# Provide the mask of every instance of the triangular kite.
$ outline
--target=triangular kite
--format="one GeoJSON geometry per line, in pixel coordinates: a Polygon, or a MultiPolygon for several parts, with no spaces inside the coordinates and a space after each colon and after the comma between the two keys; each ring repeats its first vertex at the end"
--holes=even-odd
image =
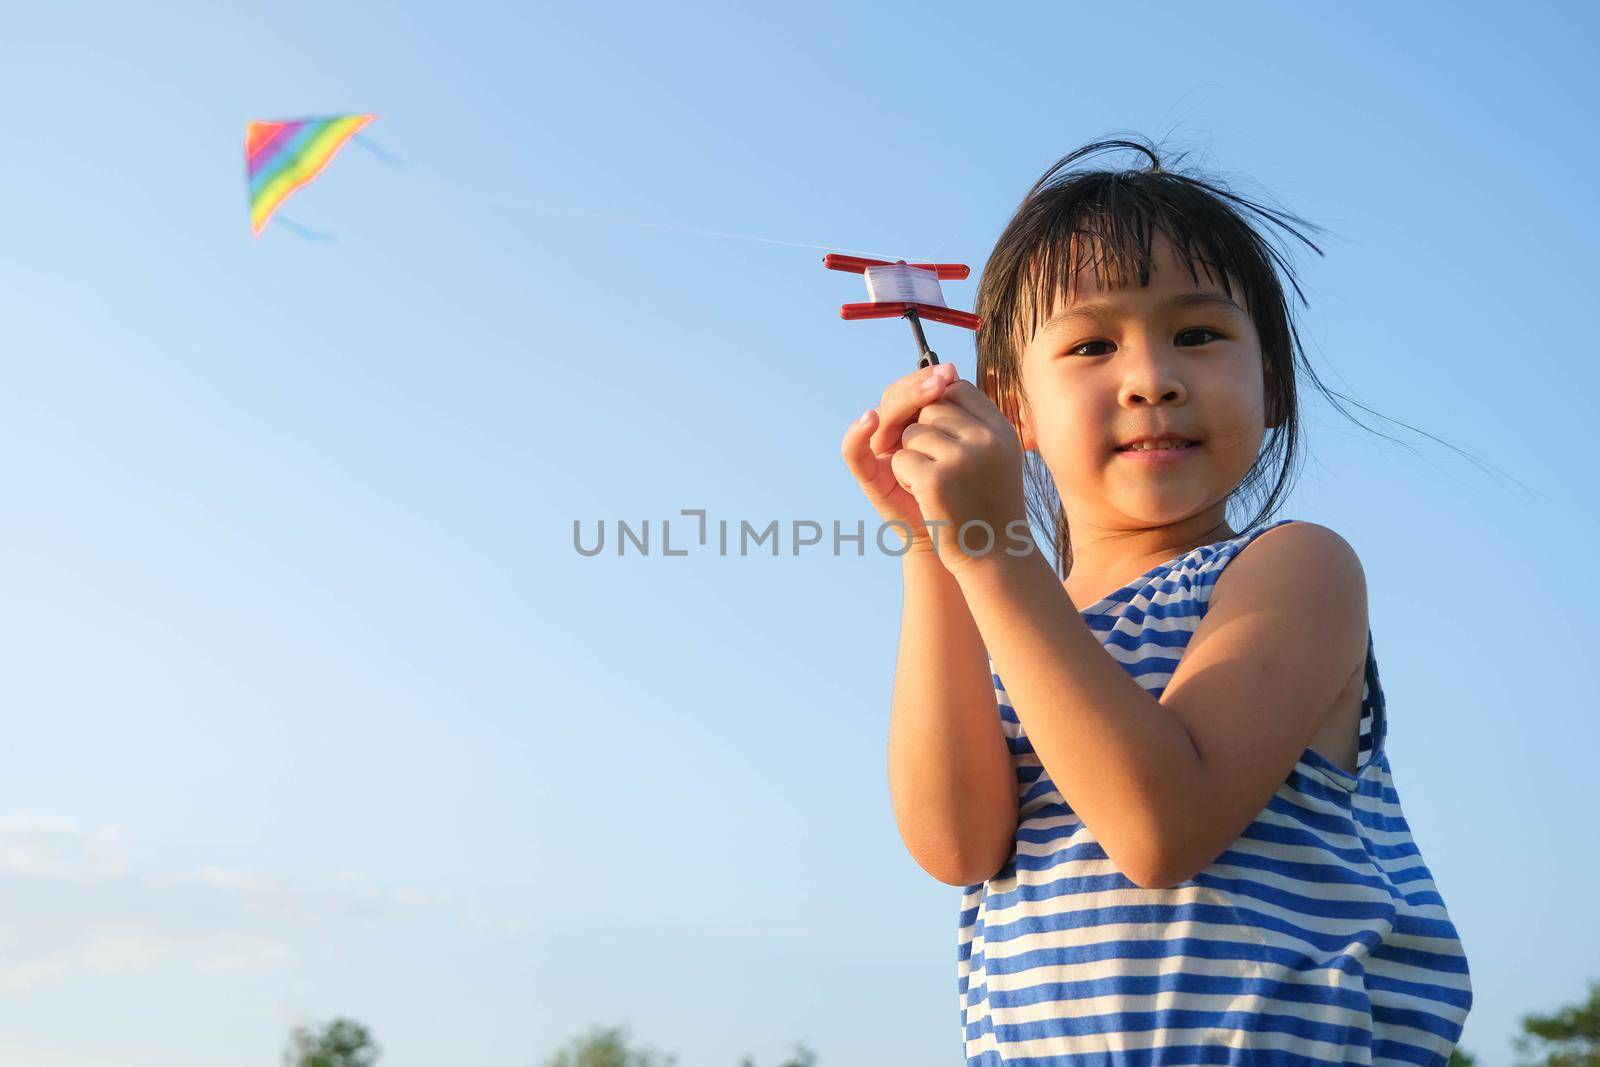
{"type": "Polygon", "coordinates": [[[286,121],[252,121],[247,124],[246,149],[252,235],[259,236],[274,213],[290,195],[316,178],[349,139],[377,116],[362,114],[286,121]]]}

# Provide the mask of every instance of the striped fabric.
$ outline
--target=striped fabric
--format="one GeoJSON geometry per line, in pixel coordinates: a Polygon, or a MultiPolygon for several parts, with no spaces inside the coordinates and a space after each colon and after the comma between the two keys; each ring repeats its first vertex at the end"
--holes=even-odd
{"type": "MultiPolygon", "coordinates": [[[[964,888],[959,919],[958,984],[968,1066],[1109,1067],[1204,1064],[1285,1065],[1445,1064],[1473,1002],[1468,967],[1461,942],[1401,810],[1386,751],[1387,717],[1369,630],[1357,771],[1354,776],[1308,747],[1263,811],[1221,856],[1192,879],[1168,889],[1142,889],[1119,872],[1043,770],[997,675],[992,679],[1019,786],[1020,818],[1015,852],[993,878],[964,888]]],[[[1159,700],[1227,562],[1261,533],[1294,520],[1282,519],[1196,549],[1154,568],[1081,612],[1109,653],[1159,700]]]]}

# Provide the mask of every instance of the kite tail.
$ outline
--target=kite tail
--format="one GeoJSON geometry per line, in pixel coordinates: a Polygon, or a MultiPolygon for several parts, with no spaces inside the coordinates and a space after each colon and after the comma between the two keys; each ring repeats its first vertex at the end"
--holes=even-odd
{"type": "Polygon", "coordinates": [[[315,231],[301,225],[280,214],[274,218],[275,223],[287,229],[304,240],[316,242],[336,242],[336,237],[332,232],[315,231]]]}
{"type": "Polygon", "coordinates": [[[382,161],[392,165],[403,165],[403,161],[400,157],[393,155],[362,133],[358,133],[350,139],[355,143],[359,144],[382,161]]]}

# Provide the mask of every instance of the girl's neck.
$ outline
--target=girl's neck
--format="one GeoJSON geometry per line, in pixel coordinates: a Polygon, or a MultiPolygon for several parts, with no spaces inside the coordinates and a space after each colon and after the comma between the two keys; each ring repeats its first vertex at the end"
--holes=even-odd
{"type": "Polygon", "coordinates": [[[1234,537],[1236,533],[1227,523],[1224,506],[1218,505],[1183,521],[1169,525],[1146,528],[1097,527],[1069,519],[1072,556],[1072,567],[1063,584],[1073,602],[1081,608],[1097,601],[1157,565],[1184,554],[1194,548],[1234,537]]]}

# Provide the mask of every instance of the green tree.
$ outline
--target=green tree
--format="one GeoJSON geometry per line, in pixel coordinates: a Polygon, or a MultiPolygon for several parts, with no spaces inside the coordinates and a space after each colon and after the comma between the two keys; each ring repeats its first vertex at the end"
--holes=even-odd
{"type": "Polygon", "coordinates": [[[372,1067],[382,1051],[373,1041],[369,1030],[359,1022],[339,1016],[318,1029],[298,1027],[291,1031],[289,1045],[284,1054],[285,1067],[372,1067]]]}
{"type": "Polygon", "coordinates": [[[1514,1045],[1520,1054],[1540,1057],[1524,1062],[1530,1067],[1600,1067],[1600,980],[1590,980],[1587,1002],[1562,1008],[1550,1015],[1529,1014],[1522,1016],[1520,1023],[1525,1033],[1514,1038],[1514,1045]]]}
{"type": "Polygon", "coordinates": [[[557,1051],[552,1058],[545,1061],[543,1067],[673,1067],[677,1062],[677,1054],[667,1053],[659,1062],[656,1057],[662,1054],[650,1049],[632,1049],[628,1047],[625,1035],[626,1025],[607,1027],[596,1025],[587,1033],[571,1041],[567,1047],[557,1051]]]}
{"type": "MultiPolygon", "coordinates": [[[[802,1042],[796,1044],[797,1051],[795,1057],[776,1067],[813,1067],[817,1059],[816,1054],[802,1042]]],[[[751,1057],[747,1056],[741,1059],[740,1067],[756,1067],[755,1061],[751,1057]]]]}
{"type": "Polygon", "coordinates": [[[1447,1062],[1447,1067],[1475,1067],[1477,1061],[1474,1055],[1458,1047],[1453,1049],[1447,1062]]]}

